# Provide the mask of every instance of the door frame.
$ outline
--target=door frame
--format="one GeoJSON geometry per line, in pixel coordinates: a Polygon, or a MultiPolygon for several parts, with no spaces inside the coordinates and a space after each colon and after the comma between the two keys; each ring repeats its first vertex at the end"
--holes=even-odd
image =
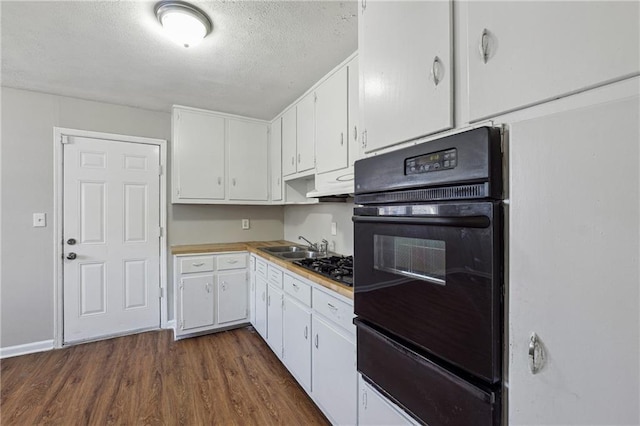
{"type": "Polygon", "coordinates": [[[168,328],[168,303],[167,234],[167,140],[91,131],[58,127],[54,127],[53,132],[54,156],[54,205],[53,213],[54,255],[54,302],[53,317],[54,349],[63,347],[63,252],[63,188],[64,184],[63,167],[63,146],[67,137],[72,136],[119,142],[145,144],[159,146],[160,150],[160,214],[160,228],[161,226],[159,272],[161,292],[160,307],[160,328],[164,329],[168,328]]]}

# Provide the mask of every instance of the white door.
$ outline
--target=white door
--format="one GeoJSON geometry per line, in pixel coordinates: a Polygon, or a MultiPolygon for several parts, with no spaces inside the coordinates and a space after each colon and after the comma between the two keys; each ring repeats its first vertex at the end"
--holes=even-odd
{"type": "Polygon", "coordinates": [[[510,425],[609,424],[638,424],[640,417],[638,379],[640,375],[640,263],[639,258],[640,236],[640,131],[638,124],[640,98],[636,96],[625,100],[582,109],[567,111],[512,124],[510,131],[509,296],[509,421],[510,425]],[[529,363],[529,347],[531,334],[536,332],[544,352],[540,370],[533,375],[529,363]]]}
{"type": "Polygon", "coordinates": [[[296,108],[297,114],[296,118],[297,140],[296,146],[297,148],[297,158],[296,162],[297,168],[297,172],[305,171],[313,168],[315,164],[314,154],[315,154],[315,101],[315,94],[311,92],[301,99],[296,108]]]}
{"type": "Polygon", "coordinates": [[[285,295],[284,299],[283,344],[284,361],[287,367],[308,392],[311,388],[311,314],[308,309],[304,308],[289,297],[285,295]]]}
{"type": "Polygon", "coordinates": [[[282,151],[282,118],[279,118],[273,122],[271,126],[270,149],[270,169],[271,191],[271,201],[278,201],[282,200],[282,160],[283,156],[282,151]]]}
{"type": "Polygon", "coordinates": [[[120,142],[79,137],[70,137],[64,146],[63,232],[64,238],[64,342],[68,343],[144,329],[157,328],[160,324],[160,280],[159,269],[160,241],[159,146],[120,142]]]}
{"type": "Polygon", "coordinates": [[[267,297],[267,341],[268,343],[279,358],[282,358],[283,326],[283,303],[282,305],[283,295],[282,291],[268,284],[267,297]]]}
{"type": "Polygon", "coordinates": [[[257,332],[267,341],[267,283],[263,277],[256,275],[255,284],[256,288],[255,297],[255,327],[257,332]]]}
{"type": "Polygon", "coordinates": [[[359,64],[357,56],[348,65],[348,139],[349,142],[348,167],[354,166],[354,162],[360,158],[361,148],[361,136],[358,134],[360,113],[359,108],[359,64]]]}
{"type": "Polygon", "coordinates": [[[362,93],[364,126],[366,133],[366,152],[368,152],[452,127],[452,102],[451,1],[369,1],[362,10],[359,21],[359,63],[362,93]]]}
{"type": "Polygon", "coordinates": [[[269,180],[268,175],[268,126],[264,123],[227,119],[228,127],[229,178],[229,199],[235,200],[264,201],[268,199],[269,180]]]}
{"type": "Polygon", "coordinates": [[[467,53],[468,57],[468,88],[470,119],[475,120],[558,97],[562,95],[636,74],[640,71],[640,3],[636,1],[471,1],[459,3],[464,7],[468,5],[467,53]]]}
{"type": "Polygon", "coordinates": [[[180,321],[179,327],[181,331],[213,326],[214,324],[214,306],[213,293],[214,275],[212,273],[204,275],[191,275],[182,277],[180,285],[180,313],[179,317],[180,321]]]}
{"type": "Polygon", "coordinates": [[[284,113],[282,117],[282,175],[287,176],[296,173],[297,141],[297,106],[294,106],[284,113]]]}
{"type": "Polygon", "coordinates": [[[231,272],[219,273],[217,277],[217,307],[217,323],[222,324],[230,322],[242,320],[247,318],[247,275],[245,270],[231,272]]]}
{"type": "Polygon", "coordinates": [[[343,67],[321,84],[316,91],[317,96],[316,107],[316,144],[316,161],[317,173],[323,173],[348,167],[348,160],[347,113],[348,115],[347,88],[348,76],[347,67],[343,67]]]}

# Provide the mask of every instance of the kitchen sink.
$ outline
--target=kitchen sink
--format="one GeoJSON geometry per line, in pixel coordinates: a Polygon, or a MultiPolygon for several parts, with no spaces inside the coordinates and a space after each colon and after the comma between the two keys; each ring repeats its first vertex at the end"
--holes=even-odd
{"type": "Polygon", "coordinates": [[[321,252],[305,247],[290,245],[287,246],[260,247],[260,251],[261,250],[282,259],[288,260],[305,259],[305,258],[312,259],[318,258],[325,257],[321,252]]]}
{"type": "Polygon", "coordinates": [[[261,250],[271,253],[287,253],[305,251],[311,251],[307,248],[298,246],[288,245],[290,246],[282,246],[266,247],[262,247],[261,250]]]}
{"type": "Polygon", "coordinates": [[[305,258],[312,259],[318,258],[325,257],[321,252],[308,250],[301,250],[299,251],[283,253],[278,254],[283,258],[288,259],[301,259],[305,258]]]}

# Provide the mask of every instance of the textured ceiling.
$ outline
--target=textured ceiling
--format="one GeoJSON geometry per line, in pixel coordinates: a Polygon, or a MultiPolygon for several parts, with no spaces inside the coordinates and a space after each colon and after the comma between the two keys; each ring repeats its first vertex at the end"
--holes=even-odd
{"type": "Polygon", "coordinates": [[[164,36],[153,12],[155,2],[139,1],[1,1],[2,86],[6,86],[157,110],[168,111],[173,103],[265,119],[271,119],[325,74],[357,49],[357,2],[335,1],[192,1],[211,17],[214,31],[199,45],[186,49],[175,44],[164,36]]]}

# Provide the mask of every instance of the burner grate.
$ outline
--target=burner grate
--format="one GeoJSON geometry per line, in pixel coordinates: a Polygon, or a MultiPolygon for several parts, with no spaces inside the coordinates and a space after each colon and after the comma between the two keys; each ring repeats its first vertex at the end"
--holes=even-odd
{"type": "Polygon", "coordinates": [[[294,261],[293,263],[306,269],[317,273],[323,276],[341,283],[348,286],[353,286],[353,256],[330,256],[330,257],[314,259],[303,259],[294,261]]]}

